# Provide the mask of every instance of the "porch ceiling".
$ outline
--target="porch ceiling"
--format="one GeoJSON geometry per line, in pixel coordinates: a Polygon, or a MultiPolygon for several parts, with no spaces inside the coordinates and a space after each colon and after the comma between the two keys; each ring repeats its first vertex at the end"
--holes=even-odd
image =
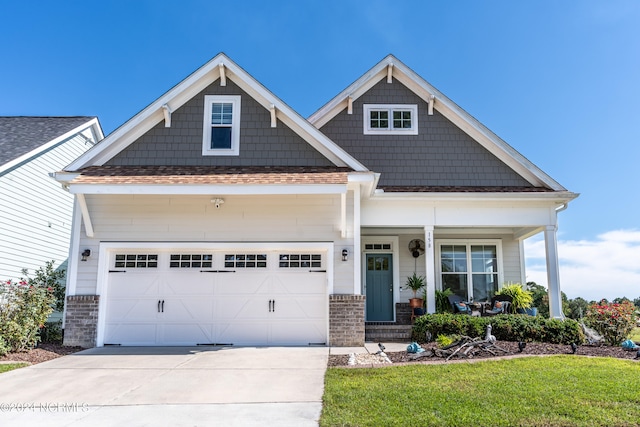
{"type": "MultiPolygon", "coordinates": [[[[483,236],[506,235],[511,235],[516,239],[525,239],[543,231],[543,226],[511,227],[440,227],[436,226],[434,229],[434,238],[438,238],[445,235],[456,235],[468,237],[469,236],[483,236]]],[[[361,230],[361,235],[425,235],[424,227],[417,226],[415,227],[363,227],[361,230]]]]}

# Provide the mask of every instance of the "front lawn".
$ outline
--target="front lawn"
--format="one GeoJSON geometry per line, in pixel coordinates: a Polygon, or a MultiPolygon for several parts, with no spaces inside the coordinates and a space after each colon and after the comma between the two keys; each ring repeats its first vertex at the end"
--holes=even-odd
{"type": "Polygon", "coordinates": [[[5,364],[0,364],[0,373],[8,372],[9,371],[27,366],[29,365],[26,363],[7,363],[5,364]]]}
{"type": "Polygon", "coordinates": [[[629,339],[630,339],[637,343],[640,343],[640,327],[637,327],[633,329],[629,337],[629,339]]]}
{"type": "Polygon", "coordinates": [[[359,369],[331,368],[327,371],[325,382],[324,404],[320,422],[321,426],[581,426],[640,426],[640,363],[610,358],[593,358],[569,356],[519,358],[510,360],[431,365],[420,365],[359,369]]]}

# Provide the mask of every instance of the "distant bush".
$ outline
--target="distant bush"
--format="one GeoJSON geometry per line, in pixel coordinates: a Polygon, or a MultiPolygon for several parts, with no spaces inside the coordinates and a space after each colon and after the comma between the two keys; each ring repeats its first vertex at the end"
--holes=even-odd
{"type": "Polygon", "coordinates": [[[588,307],[585,319],[585,323],[590,326],[603,336],[607,344],[612,345],[620,345],[630,334],[636,324],[635,305],[630,301],[626,300],[619,303],[608,303],[603,300],[599,303],[592,304],[588,307]]]}
{"type": "Polygon", "coordinates": [[[578,322],[572,319],[561,320],[557,319],[546,319],[539,316],[515,315],[500,315],[489,317],[481,317],[443,313],[420,316],[415,322],[413,329],[413,339],[420,342],[425,342],[427,331],[433,337],[440,335],[464,335],[472,337],[479,337],[484,336],[488,323],[492,325],[492,333],[498,340],[513,341],[544,342],[562,344],[568,344],[574,342],[580,345],[584,340],[584,335],[578,322]]]}

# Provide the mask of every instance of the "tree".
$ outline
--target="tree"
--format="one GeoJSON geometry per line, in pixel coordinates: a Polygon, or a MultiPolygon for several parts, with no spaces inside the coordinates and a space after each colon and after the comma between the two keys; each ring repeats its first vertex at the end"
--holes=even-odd
{"type": "Polygon", "coordinates": [[[577,298],[569,300],[567,306],[567,317],[574,319],[579,320],[585,316],[589,307],[590,303],[581,297],[577,297],[577,298]]]}
{"type": "MultiPolygon", "coordinates": [[[[546,317],[550,317],[549,303],[548,292],[546,288],[533,282],[527,282],[527,286],[529,290],[533,293],[533,301],[532,306],[538,308],[538,312],[540,316],[546,317]]],[[[569,302],[567,297],[565,293],[561,291],[562,305],[564,316],[568,316],[568,306],[569,302]]]]}

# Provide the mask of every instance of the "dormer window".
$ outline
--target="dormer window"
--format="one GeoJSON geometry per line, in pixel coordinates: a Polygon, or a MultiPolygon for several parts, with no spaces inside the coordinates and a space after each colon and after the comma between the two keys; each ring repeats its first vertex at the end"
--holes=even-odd
{"type": "Polygon", "coordinates": [[[239,155],[240,119],[241,96],[233,96],[206,95],[204,109],[203,146],[203,155],[239,155]]]}
{"type": "Polygon", "coordinates": [[[364,104],[364,134],[408,135],[418,135],[417,110],[417,105],[399,105],[377,104],[364,104]]]}

